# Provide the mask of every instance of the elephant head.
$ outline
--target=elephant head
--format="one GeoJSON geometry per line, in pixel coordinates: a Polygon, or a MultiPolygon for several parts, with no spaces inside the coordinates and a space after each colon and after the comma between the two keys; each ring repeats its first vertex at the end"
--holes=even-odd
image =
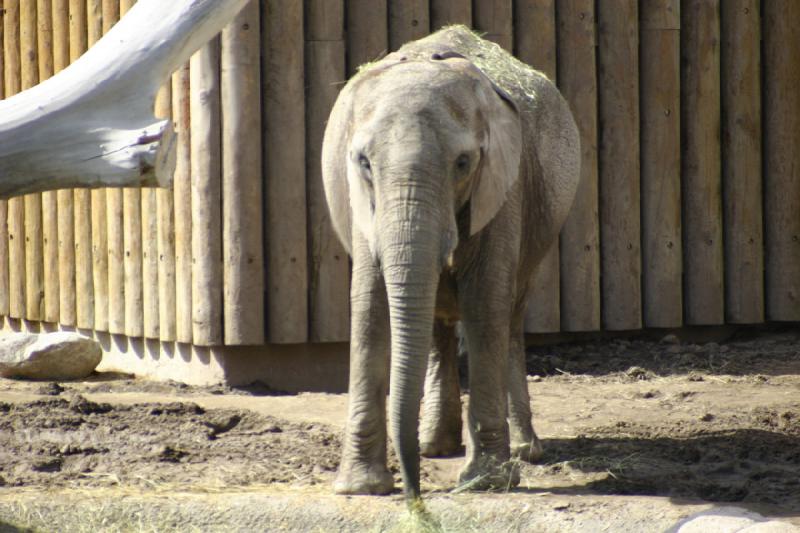
{"type": "Polygon", "coordinates": [[[348,250],[356,232],[366,240],[372,260],[381,270],[387,291],[391,330],[390,431],[401,465],[407,496],[419,495],[418,417],[427,357],[431,342],[438,279],[442,269],[449,267],[459,239],[470,239],[486,227],[501,208],[508,193],[518,179],[522,139],[519,112],[511,99],[465,57],[447,51],[422,58],[407,58],[396,53],[363,70],[345,87],[335,105],[326,131],[323,149],[323,171],[326,193],[334,227],[348,250]],[[459,234],[457,219],[464,221],[468,209],[469,221],[459,234]]]}

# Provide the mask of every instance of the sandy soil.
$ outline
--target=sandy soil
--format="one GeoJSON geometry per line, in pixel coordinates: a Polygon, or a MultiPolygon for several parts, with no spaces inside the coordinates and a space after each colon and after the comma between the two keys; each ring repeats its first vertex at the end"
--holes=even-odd
{"type": "MultiPolygon", "coordinates": [[[[423,460],[422,477],[430,506],[448,517],[448,506],[491,504],[496,530],[552,529],[577,531],[598,523],[615,530],[655,530],[709,503],[737,505],[800,523],[800,332],[793,330],[741,332],[722,342],[692,343],[671,335],[659,340],[612,340],[532,348],[527,357],[536,428],[547,450],[540,465],[521,465],[522,486],[508,495],[480,495],[452,492],[461,458],[423,460]],[[537,520],[522,521],[523,513],[534,510],[537,520]]],[[[147,499],[167,495],[179,501],[167,515],[178,530],[204,513],[179,514],[205,498],[201,509],[211,510],[238,494],[237,505],[271,495],[256,505],[262,512],[284,498],[283,511],[303,516],[303,502],[314,502],[315,511],[299,522],[286,522],[287,529],[310,529],[391,530],[389,518],[403,509],[399,497],[356,499],[330,496],[329,487],[338,463],[346,400],[345,395],[312,394],[286,395],[259,385],[243,389],[189,387],[181,384],[147,382],[102,374],[88,381],[55,384],[0,380],[0,522],[40,528],[65,514],[60,502],[119,499],[120,494],[143,509],[159,509],[147,499]],[[369,518],[363,500],[380,516],[369,518]],[[320,518],[330,506],[332,523],[320,518]],[[59,495],[43,504],[41,494],[59,495]]],[[[485,514],[470,518],[476,530],[485,530],[485,514]]],[[[198,522],[200,530],[213,530],[212,522],[198,522]]],[[[466,520],[463,512],[453,519],[466,520]]]]}

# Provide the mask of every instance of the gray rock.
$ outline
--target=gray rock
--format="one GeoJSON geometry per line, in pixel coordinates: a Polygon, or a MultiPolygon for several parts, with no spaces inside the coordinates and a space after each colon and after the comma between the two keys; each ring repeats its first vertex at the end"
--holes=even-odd
{"type": "Polygon", "coordinates": [[[769,520],[761,515],[744,509],[732,507],[723,507],[721,508],[713,508],[693,515],[681,521],[667,531],[671,533],[791,533],[800,532],[798,528],[789,523],[775,520],[769,520]]]}
{"type": "Polygon", "coordinates": [[[58,381],[85,378],[95,369],[102,359],[102,349],[96,340],[71,332],[53,332],[51,333],[11,333],[0,336],[0,377],[58,381]]]}
{"type": "Polygon", "coordinates": [[[668,334],[661,338],[659,342],[662,344],[666,344],[671,345],[680,344],[680,340],[677,335],[673,334],[668,334]]]}

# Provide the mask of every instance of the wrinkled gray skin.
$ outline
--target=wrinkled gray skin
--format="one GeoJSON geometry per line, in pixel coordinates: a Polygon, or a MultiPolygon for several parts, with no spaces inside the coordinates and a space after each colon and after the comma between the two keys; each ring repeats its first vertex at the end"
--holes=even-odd
{"type": "Polygon", "coordinates": [[[517,484],[518,476],[508,464],[513,451],[524,459],[534,459],[542,452],[532,427],[524,367],[523,319],[532,270],[554,241],[572,203],[579,175],[579,137],[569,108],[550,80],[458,25],[412,43],[360,71],[341,92],[330,117],[323,144],[323,178],[334,227],[353,258],[349,416],[335,492],[346,494],[383,494],[393,490],[393,478],[386,465],[386,396],[388,391],[392,441],[400,461],[406,496],[413,501],[420,496],[419,453],[434,455],[452,453],[460,446],[461,420],[454,325],[460,319],[465,334],[470,367],[467,458],[458,480],[476,489],[503,488],[517,484]],[[421,425],[418,412],[427,374],[424,416],[421,425]]]}

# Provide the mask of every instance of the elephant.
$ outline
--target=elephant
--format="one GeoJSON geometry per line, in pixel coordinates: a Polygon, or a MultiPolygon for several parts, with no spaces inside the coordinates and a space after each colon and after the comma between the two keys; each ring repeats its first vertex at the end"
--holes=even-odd
{"type": "Polygon", "coordinates": [[[453,325],[460,321],[467,344],[469,371],[468,437],[465,463],[458,482],[475,489],[507,488],[520,482],[518,472],[509,462],[513,451],[529,460],[541,452],[532,424],[524,365],[524,315],[534,269],[555,241],[572,205],[579,179],[580,135],[568,105],[552,81],[464,26],[449,26],[361,68],[341,91],[331,111],[323,139],[322,166],[324,188],[333,228],[352,258],[349,406],[340,467],[333,488],[339,494],[387,494],[394,489],[394,479],[387,467],[387,418],[407,501],[420,501],[419,456],[452,452],[460,441],[461,417],[453,325]],[[420,405],[425,387],[425,410],[420,424],[420,405]]]}

